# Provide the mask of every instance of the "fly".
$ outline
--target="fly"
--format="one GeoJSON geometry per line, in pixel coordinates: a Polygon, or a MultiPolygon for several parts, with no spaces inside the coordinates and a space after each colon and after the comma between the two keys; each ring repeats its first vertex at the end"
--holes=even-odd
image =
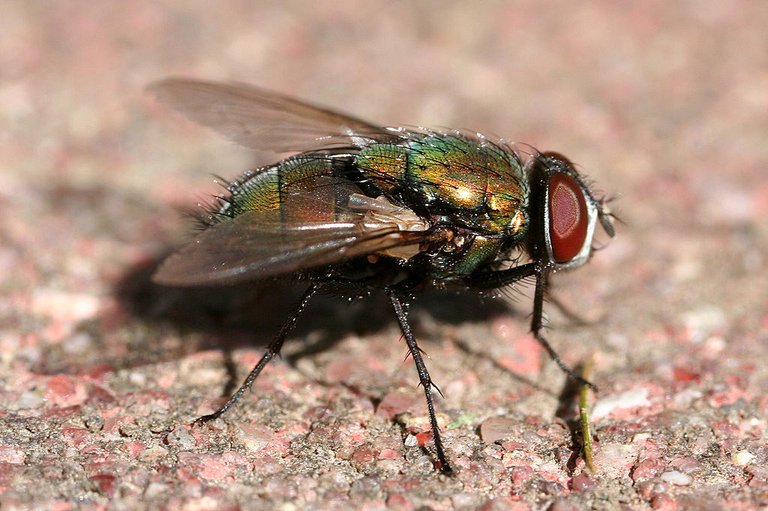
{"type": "Polygon", "coordinates": [[[382,289],[388,297],[423,386],[439,469],[445,474],[452,471],[444,451],[433,403],[434,386],[407,318],[408,303],[415,292],[426,285],[453,286],[483,290],[500,289],[529,278],[536,280],[530,331],[567,376],[584,382],[561,361],[542,333],[543,302],[552,272],[579,267],[589,260],[598,222],[611,238],[614,234],[612,216],[602,199],[597,199],[569,160],[554,152],[527,151],[481,135],[459,131],[382,127],[253,86],[167,78],[149,87],[160,101],[247,148],[291,154],[280,161],[245,173],[211,206],[204,219],[205,229],[189,244],[163,262],[153,279],[160,284],[180,286],[222,284],[289,274],[308,282],[308,287],[261,358],[240,387],[220,409],[195,421],[201,423],[218,418],[238,401],[271,359],[278,355],[287,336],[315,293],[349,290],[359,295],[382,289]]]}

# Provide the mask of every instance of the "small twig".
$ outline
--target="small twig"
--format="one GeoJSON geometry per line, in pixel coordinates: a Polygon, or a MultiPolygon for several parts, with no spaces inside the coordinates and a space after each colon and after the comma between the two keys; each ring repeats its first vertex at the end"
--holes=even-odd
{"type": "MultiPolygon", "coordinates": [[[[594,464],[593,460],[592,437],[589,418],[588,400],[590,389],[588,385],[582,384],[580,387],[579,408],[579,412],[583,441],[583,453],[585,463],[590,472],[594,474],[596,470],[594,464]]],[[[591,375],[594,363],[594,356],[591,354],[582,367],[581,375],[583,379],[587,381],[591,380],[591,375]]]]}

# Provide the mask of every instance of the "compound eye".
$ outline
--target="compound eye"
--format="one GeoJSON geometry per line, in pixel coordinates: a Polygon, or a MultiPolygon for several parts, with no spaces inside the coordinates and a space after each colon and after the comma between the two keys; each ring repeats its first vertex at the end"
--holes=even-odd
{"type": "Polygon", "coordinates": [[[549,181],[548,193],[549,217],[549,232],[553,257],[557,263],[564,263],[572,260],[580,253],[586,240],[588,223],[588,212],[584,193],[580,184],[570,175],[563,173],[554,173],[549,181]]]}

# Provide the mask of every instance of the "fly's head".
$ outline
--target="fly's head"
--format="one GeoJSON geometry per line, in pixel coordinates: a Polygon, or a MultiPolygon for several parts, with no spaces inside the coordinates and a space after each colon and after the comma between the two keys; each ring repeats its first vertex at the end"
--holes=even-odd
{"type": "Polygon", "coordinates": [[[568,269],[580,266],[588,261],[593,251],[593,240],[598,222],[609,237],[614,237],[613,217],[604,200],[595,198],[586,183],[568,159],[557,153],[546,152],[538,154],[533,160],[531,172],[532,184],[532,204],[536,227],[532,234],[531,253],[550,269],[568,269]]]}

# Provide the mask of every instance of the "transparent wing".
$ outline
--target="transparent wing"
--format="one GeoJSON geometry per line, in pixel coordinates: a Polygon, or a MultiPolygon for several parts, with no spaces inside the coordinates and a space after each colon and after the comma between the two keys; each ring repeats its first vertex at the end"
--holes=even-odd
{"type": "Polygon", "coordinates": [[[264,221],[265,212],[248,212],[230,220],[214,225],[202,233],[189,245],[170,257],[163,263],[154,277],[155,282],[170,285],[188,285],[217,284],[273,276],[334,263],[362,255],[384,251],[391,248],[418,244],[429,236],[425,231],[402,231],[395,225],[381,225],[377,227],[368,227],[360,222],[337,222],[292,224],[264,221]]]}
{"type": "Polygon", "coordinates": [[[327,176],[312,176],[285,187],[280,193],[282,201],[277,206],[261,210],[251,210],[213,224],[200,234],[188,245],[165,260],[154,277],[156,282],[172,285],[192,285],[224,283],[273,276],[340,262],[361,255],[378,253],[407,259],[421,251],[421,243],[431,238],[430,224],[412,211],[383,197],[373,198],[366,196],[352,183],[344,179],[327,176]]]}
{"type": "Polygon", "coordinates": [[[359,119],[306,103],[290,97],[242,83],[222,83],[170,78],[151,84],[148,88],[160,101],[183,114],[191,120],[215,130],[234,142],[253,149],[280,152],[300,152],[342,145],[350,145],[354,138],[367,138],[379,141],[395,138],[393,133],[359,119]]]}

